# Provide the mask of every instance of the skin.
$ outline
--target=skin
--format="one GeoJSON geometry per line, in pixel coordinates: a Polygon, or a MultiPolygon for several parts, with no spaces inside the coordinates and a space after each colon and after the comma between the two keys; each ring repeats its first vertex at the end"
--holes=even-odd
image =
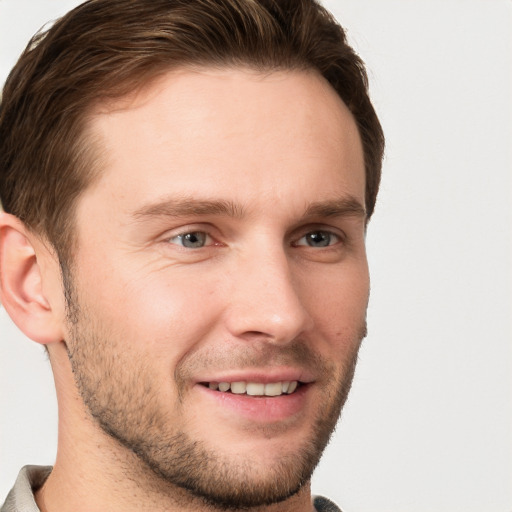
{"type": "MultiPolygon", "coordinates": [[[[4,269],[17,266],[14,247],[32,263],[29,271],[16,273],[28,281],[3,287],[37,295],[42,326],[34,338],[49,345],[59,403],[59,446],[55,468],[36,499],[43,511],[88,510],[206,510],[241,506],[270,511],[311,511],[309,479],[346,398],[365,325],[369,280],[365,248],[364,165],[360,139],[352,115],[327,82],[315,72],[282,71],[263,74],[247,69],[186,69],[169,73],[136,94],[95,110],[88,129],[99,144],[104,170],[78,200],[76,215],[77,248],[66,287],[72,302],[67,311],[57,259],[49,247],[9,216],[3,215],[4,269]],[[202,383],[213,381],[278,381],[287,379],[305,382],[299,394],[274,398],[234,398],[208,389],[202,383]],[[184,247],[183,234],[191,233],[195,247],[184,247]],[[194,482],[184,480],[188,470],[194,482]]],[[[29,313],[20,314],[12,307],[12,315],[27,332],[29,313]]],[[[4,291],[4,303],[14,293],[4,291]]]]}

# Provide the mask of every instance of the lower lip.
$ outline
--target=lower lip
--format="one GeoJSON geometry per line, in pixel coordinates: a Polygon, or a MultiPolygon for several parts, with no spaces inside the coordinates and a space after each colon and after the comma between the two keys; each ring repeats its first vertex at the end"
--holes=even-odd
{"type": "Polygon", "coordinates": [[[254,422],[267,423],[272,423],[282,421],[293,417],[297,415],[304,409],[307,396],[310,385],[302,385],[293,393],[289,395],[284,394],[276,397],[265,397],[233,394],[228,392],[221,392],[213,390],[201,385],[196,386],[209,400],[213,400],[221,407],[254,422]]]}

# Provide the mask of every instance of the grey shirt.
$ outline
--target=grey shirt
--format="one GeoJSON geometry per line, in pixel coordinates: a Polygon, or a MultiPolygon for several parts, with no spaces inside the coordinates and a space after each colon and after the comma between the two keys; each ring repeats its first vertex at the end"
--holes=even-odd
{"type": "MultiPolygon", "coordinates": [[[[52,466],[25,466],[20,472],[13,488],[9,493],[5,502],[1,508],[0,512],[40,512],[34,498],[34,491],[41,487],[51,472],[52,466]]],[[[317,496],[312,498],[314,506],[317,512],[342,512],[334,503],[323,497],[317,496]]]]}

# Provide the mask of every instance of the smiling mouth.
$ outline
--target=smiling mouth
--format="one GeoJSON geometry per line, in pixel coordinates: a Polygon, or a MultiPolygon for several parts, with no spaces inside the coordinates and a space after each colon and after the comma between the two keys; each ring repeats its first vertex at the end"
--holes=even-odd
{"type": "Polygon", "coordinates": [[[283,381],[268,383],[246,382],[240,381],[238,382],[212,382],[200,383],[204,386],[212,390],[224,393],[228,393],[258,397],[259,396],[274,397],[293,394],[302,384],[300,381],[283,381]]]}

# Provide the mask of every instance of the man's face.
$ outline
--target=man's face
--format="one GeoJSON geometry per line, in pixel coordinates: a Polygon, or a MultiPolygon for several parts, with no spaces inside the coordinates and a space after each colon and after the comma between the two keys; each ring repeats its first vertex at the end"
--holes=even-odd
{"type": "Polygon", "coordinates": [[[356,355],[364,332],[369,283],[364,238],[364,166],[361,145],[354,119],[330,86],[318,74],[295,71],[261,74],[248,70],[173,71],[141,93],[95,113],[89,129],[101,143],[104,168],[101,176],[80,198],[77,211],[78,252],[73,262],[68,348],[78,389],[95,422],[138,457],[145,472],[149,467],[162,485],[176,485],[223,507],[259,505],[285,499],[307,482],[333,429],[350,386],[356,355]]]}

